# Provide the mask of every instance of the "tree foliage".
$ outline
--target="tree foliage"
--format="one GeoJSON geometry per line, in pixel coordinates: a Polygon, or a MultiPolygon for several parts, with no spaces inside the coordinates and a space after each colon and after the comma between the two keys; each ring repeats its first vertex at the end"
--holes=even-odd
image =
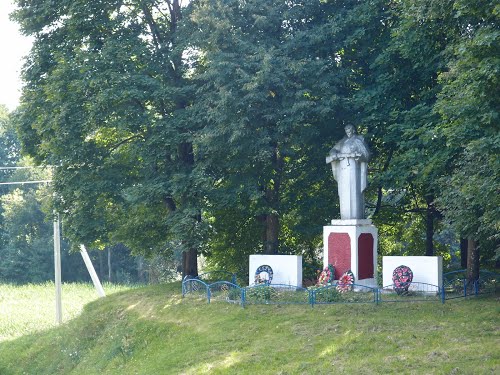
{"type": "Polygon", "coordinates": [[[200,237],[198,199],[194,193],[197,188],[190,177],[194,162],[191,141],[191,132],[183,112],[189,101],[190,89],[185,77],[186,68],[182,56],[183,50],[177,34],[183,12],[178,0],[161,2],[153,1],[61,1],[18,1],[19,8],[14,15],[25,33],[35,36],[35,43],[24,70],[25,87],[18,117],[18,124],[24,149],[42,162],[57,166],[55,174],[56,206],[63,213],[68,224],[68,234],[75,242],[103,246],[108,243],[122,241],[139,253],[148,254],[166,252],[168,241],[179,241],[187,250],[198,246],[200,237]]]}
{"type": "Polygon", "coordinates": [[[500,10],[494,2],[474,2],[456,1],[453,5],[453,14],[457,26],[453,41],[448,44],[446,51],[450,57],[445,71],[439,77],[442,88],[436,104],[436,111],[441,117],[440,133],[446,140],[446,146],[456,150],[456,157],[453,161],[453,173],[440,180],[443,185],[441,204],[448,218],[457,231],[465,237],[470,237],[480,241],[495,241],[499,244],[500,214],[500,200],[498,190],[500,179],[499,157],[500,127],[499,122],[500,94],[499,82],[500,62],[500,35],[499,24],[500,10]]]}
{"type": "Polygon", "coordinates": [[[141,254],[166,254],[180,248],[186,255],[183,273],[197,273],[195,258],[201,250],[216,266],[243,268],[249,253],[298,253],[313,258],[321,242],[321,226],[334,216],[338,206],[335,183],[323,159],[334,141],[341,138],[344,125],[352,122],[369,141],[373,152],[367,200],[370,214],[389,237],[381,250],[432,255],[446,251],[437,239],[449,236],[451,227],[458,236],[477,239],[487,259],[498,240],[498,7],[493,1],[431,0],[408,1],[300,0],[196,0],[183,5],[177,0],[96,0],[91,2],[76,0],[17,1],[19,8],[13,15],[26,33],[35,36],[35,44],[24,69],[26,85],[16,121],[24,151],[41,163],[57,165],[55,176],[56,207],[64,213],[72,240],[99,246],[122,242],[141,254]],[[403,248],[391,244],[392,239],[409,244],[403,248]]]}

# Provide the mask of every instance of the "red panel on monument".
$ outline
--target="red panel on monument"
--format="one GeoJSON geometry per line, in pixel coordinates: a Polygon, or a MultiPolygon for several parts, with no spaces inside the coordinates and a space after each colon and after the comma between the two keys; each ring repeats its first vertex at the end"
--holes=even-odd
{"type": "Polygon", "coordinates": [[[349,234],[345,233],[330,233],[328,240],[328,264],[332,264],[335,268],[335,279],[338,280],[343,273],[351,269],[351,243],[350,239],[349,234]]]}
{"type": "Polygon", "coordinates": [[[368,233],[362,233],[358,239],[358,279],[360,280],[374,277],[374,264],[373,253],[374,239],[372,234],[368,233]]]}

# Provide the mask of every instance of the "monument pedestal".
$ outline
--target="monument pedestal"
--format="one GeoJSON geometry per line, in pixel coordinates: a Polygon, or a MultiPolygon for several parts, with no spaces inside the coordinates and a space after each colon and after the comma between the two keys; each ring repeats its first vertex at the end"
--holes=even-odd
{"type": "Polygon", "coordinates": [[[354,219],[350,220],[332,220],[331,225],[323,227],[323,238],[324,250],[323,265],[325,269],[331,263],[335,268],[335,280],[338,280],[341,275],[346,271],[351,270],[355,277],[355,284],[373,287],[377,287],[377,256],[378,230],[369,219],[354,219]]]}

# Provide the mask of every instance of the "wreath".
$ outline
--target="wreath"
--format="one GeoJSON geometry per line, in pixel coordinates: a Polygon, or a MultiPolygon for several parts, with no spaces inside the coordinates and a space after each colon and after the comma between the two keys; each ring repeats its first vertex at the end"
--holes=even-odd
{"type": "Polygon", "coordinates": [[[273,271],[271,266],[267,265],[262,265],[257,268],[257,269],[255,273],[254,280],[255,284],[270,284],[273,278],[273,271]]]}
{"type": "Polygon", "coordinates": [[[335,270],[333,265],[329,264],[320,274],[317,281],[317,285],[320,286],[324,286],[330,284],[334,279],[335,270]]]}
{"type": "Polygon", "coordinates": [[[352,290],[355,279],[353,272],[350,270],[348,270],[340,277],[336,288],[340,293],[344,293],[352,290]]]}
{"type": "Polygon", "coordinates": [[[413,279],[413,272],[409,267],[404,265],[400,265],[394,269],[392,278],[395,291],[399,295],[407,293],[410,285],[413,279]]]}

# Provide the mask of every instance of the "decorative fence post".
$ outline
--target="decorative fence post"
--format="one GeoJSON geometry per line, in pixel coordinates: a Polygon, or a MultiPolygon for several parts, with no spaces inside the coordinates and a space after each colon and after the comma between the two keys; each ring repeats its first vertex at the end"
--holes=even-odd
{"type": "Polygon", "coordinates": [[[312,308],[313,307],[314,307],[316,297],[316,293],[315,290],[309,290],[309,300],[312,308]]]}

